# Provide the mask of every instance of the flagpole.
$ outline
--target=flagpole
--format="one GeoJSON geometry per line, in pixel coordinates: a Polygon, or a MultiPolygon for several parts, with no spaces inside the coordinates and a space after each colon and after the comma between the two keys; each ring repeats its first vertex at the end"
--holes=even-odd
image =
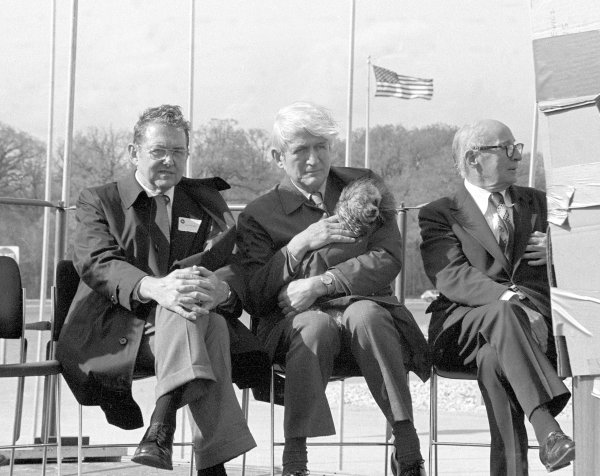
{"type": "Polygon", "coordinates": [[[366,116],[365,139],[365,156],[364,167],[368,169],[370,165],[369,160],[369,143],[370,121],[370,88],[371,56],[368,56],[367,61],[367,89],[366,112],[366,116]]]}
{"type": "Polygon", "coordinates": [[[350,166],[351,160],[352,129],[352,113],[353,91],[353,77],[354,55],[354,38],[355,16],[355,0],[351,0],[350,30],[349,61],[348,97],[348,103],[347,134],[345,162],[346,167],[350,166]]]}

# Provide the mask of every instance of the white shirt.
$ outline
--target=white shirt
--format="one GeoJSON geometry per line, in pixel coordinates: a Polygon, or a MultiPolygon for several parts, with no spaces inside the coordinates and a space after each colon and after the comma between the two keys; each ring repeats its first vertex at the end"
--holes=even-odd
{"type": "MultiPolygon", "coordinates": [[[[311,199],[311,195],[316,192],[308,192],[297,185],[295,182],[291,181],[292,183],[297,189],[299,191],[308,199],[310,200],[311,199]]],[[[322,185],[319,189],[318,192],[320,193],[323,200],[324,201],[325,196],[325,192],[327,180],[325,180],[322,185]]]]}
{"type": "MultiPolygon", "coordinates": [[[[170,224],[172,220],[172,206],[174,194],[174,187],[172,187],[162,194],[169,197],[169,201],[166,204],[167,212],[170,224]]],[[[136,169],[135,176],[137,181],[147,194],[150,197],[154,197],[162,193],[150,190],[149,188],[145,186],[139,176],[139,173],[136,169]]]]}
{"type": "MultiPolygon", "coordinates": [[[[495,208],[489,200],[491,192],[472,184],[465,179],[464,184],[467,190],[484,216],[497,241],[499,238],[499,218],[495,208]]],[[[513,204],[510,195],[504,190],[500,192],[504,199],[509,215],[511,222],[513,222],[513,204]]]]}
{"type": "MultiPolygon", "coordinates": [[[[484,216],[497,241],[499,238],[499,231],[498,222],[499,218],[493,205],[489,200],[491,192],[472,184],[465,179],[464,184],[467,190],[484,216]]],[[[501,191],[510,217],[511,222],[513,222],[513,204],[510,195],[505,190],[501,191]]],[[[518,294],[511,290],[507,290],[500,296],[499,300],[507,300],[518,294]]]]}

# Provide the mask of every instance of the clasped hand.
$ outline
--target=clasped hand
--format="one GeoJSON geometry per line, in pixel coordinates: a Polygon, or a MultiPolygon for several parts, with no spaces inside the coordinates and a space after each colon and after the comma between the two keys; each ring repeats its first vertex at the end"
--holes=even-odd
{"type": "Polygon", "coordinates": [[[531,266],[541,266],[547,264],[547,237],[545,233],[539,231],[535,231],[530,236],[528,240],[527,246],[523,255],[523,259],[529,260],[528,263],[531,266]]]}
{"type": "Polygon", "coordinates": [[[215,274],[203,267],[193,266],[176,270],[161,278],[154,278],[150,277],[141,281],[145,288],[145,294],[162,306],[191,321],[195,321],[200,315],[207,315],[209,311],[225,300],[226,296],[223,296],[222,284],[215,274]]]}

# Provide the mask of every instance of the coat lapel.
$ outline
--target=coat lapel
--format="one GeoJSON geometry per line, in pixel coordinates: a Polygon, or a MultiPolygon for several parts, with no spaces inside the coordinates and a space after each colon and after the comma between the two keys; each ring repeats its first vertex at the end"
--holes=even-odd
{"type": "Polygon", "coordinates": [[[189,218],[204,221],[206,217],[201,207],[189,197],[181,187],[175,186],[172,214],[171,225],[171,258],[169,263],[179,260],[188,255],[199,232],[204,228],[201,222],[197,232],[194,232],[182,230],[179,223],[182,218],[189,218]]]}
{"type": "Polygon", "coordinates": [[[532,213],[532,206],[528,196],[522,193],[518,187],[510,187],[509,191],[513,202],[513,220],[515,232],[514,239],[513,255],[515,258],[513,269],[516,269],[521,260],[527,244],[528,240],[533,228],[533,224],[537,216],[532,213]]]}
{"type": "Polygon", "coordinates": [[[459,224],[485,248],[487,252],[500,262],[510,276],[512,268],[497,241],[484,216],[472,197],[463,184],[455,196],[457,207],[453,212],[455,218],[459,224]]]}

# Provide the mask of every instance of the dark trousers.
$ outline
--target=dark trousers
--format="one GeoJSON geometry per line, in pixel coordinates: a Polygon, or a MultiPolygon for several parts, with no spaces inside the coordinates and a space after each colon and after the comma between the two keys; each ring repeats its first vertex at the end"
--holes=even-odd
{"type": "Polygon", "coordinates": [[[554,417],[562,410],[570,397],[570,393],[556,373],[555,368],[533,339],[527,315],[518,303],[499,301],[469,310],[461,306],[452,312],[464,314],[460,320],[442,330],[433,342],[433,361],[442,367],[477,369],[477,378],[485,403],[491,435],[490,475],[495,476],[523,476],[528,474],[527,459],[527,437],[524,421],[525,416],[529,417],[534,409],[545,403],[554,417]]]}
{"type": "Polygon", "coordinates": [[[142,340],[136,363],[136,372],[155,370],[157,380],[156,398],[179,387],[183,387],[181,405],[188,405],[197,469],[202,469],[231,460],[256,446],[238,402],[231,380],[231,366],[228,328],[224,317],[212,312],[205,316],[201,316],[193,323],[159,306],[156,313],[154,335],[149,328],[142,340]]]}
{"type": "Polygon", "coordinates": [[[334,367],[334,360],[340,356],[351,355],[357,363],[376,402],[389,422],[412,420],[412,402],[403,359],[402,342],[389,311],[372,301],[364,300],[352,303],[345,309],[341,318],[341,327],[327,313],[316,310],[307,311],[281,321],[274,330],[279,340],[275,360],[284,363],[286,375],[285,384],[284,433],[286,438],[295,437],[312,437],[330,435],[336,433],[325,393],[325,389],[334,367]]]}

